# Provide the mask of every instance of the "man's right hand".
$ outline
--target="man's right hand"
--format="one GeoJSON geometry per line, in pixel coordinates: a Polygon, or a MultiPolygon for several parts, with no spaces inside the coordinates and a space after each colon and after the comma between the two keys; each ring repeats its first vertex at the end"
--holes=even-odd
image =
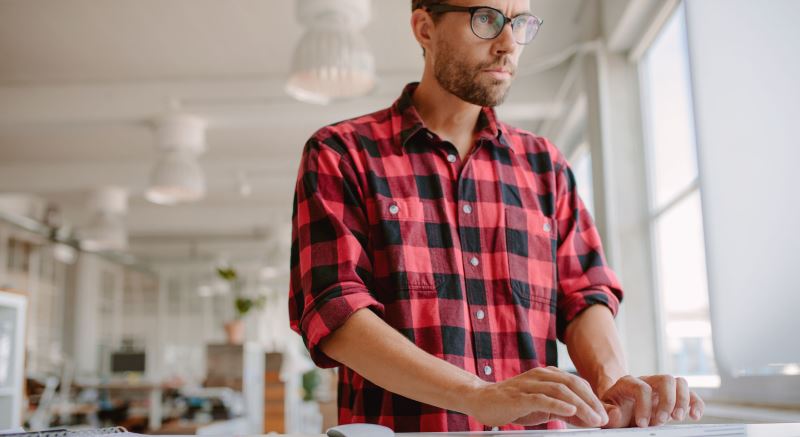
{"type": "Polygon", "coordinates": [[[481,383],[468,394],[469,414],[485,425],[493,426],[511,423],[528,426],[541,424],[551,420],[562,420],[570,424],[581,427],[599,427],[608,423],[608,416],[602,403],[593,392],[588,382],[576,376],[554,367],[532,369],[515,377],[496,383],[481,383]]]}

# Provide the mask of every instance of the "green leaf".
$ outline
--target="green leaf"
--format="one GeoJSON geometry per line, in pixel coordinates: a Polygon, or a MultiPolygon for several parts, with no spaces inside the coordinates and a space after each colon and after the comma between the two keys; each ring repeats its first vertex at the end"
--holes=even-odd
{"type": "Polygon", "coordinates": [[[227,281],[235,281],[237,278],[237,274],[236,270],[231,267],[227,267],[223,268],[217,268],[217,271],[218,275],[227,281]]]}
{"type": "Polygon", "coordinates": [[[236,298],[235,303],[236,308],[240,318],[248,313],[252,308],[254,303],[251,299],[247,298],[243,298],[239,297],[241,298],[236,298]]]}
{"type": "Polygon", "coordinates": [[[320,375],[316,369],[312,369],[302,375],[302,385],[304,393],[303,400],[305,401],[309,401],[314,399],[315,392],[321,381],[320,375]]]}

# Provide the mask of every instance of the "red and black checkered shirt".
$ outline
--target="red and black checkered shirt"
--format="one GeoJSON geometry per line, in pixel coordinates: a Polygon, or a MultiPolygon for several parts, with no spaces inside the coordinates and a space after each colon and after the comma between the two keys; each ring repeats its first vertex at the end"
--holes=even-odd
{"type": "MultiPolygon", "coordinates": [[[[319,129],[304,146],[294,200],[289,310],[292,329],[301,334],[314,362],[321,367],[339,366],[339,423],[366,422],[386,425],[398,432],[487,430],[472,417],[425,404],[388,392],[326,356],[318,345],[358,309],[369,308],[418,347],[488,381],[502,381],[533,368],[557,364],[556,341],[563,338],[566,325],[591,304],[605,304],[615,315],[623,293],[614,273],[606,264],[599,235],[577,192],[574,177],[563,155],[547,140],[497,121],[493,109],[484,107],[477,123],[478,141],[463,161],[454,146],[427,129],[411,102],[416,84],[410,84],[391,108],[319,129]]],[[[564,424],[555,421],[538,428],[558,428],[564,424]]],[[[524,429],[508,424],[503,430],[524,429]]]]}

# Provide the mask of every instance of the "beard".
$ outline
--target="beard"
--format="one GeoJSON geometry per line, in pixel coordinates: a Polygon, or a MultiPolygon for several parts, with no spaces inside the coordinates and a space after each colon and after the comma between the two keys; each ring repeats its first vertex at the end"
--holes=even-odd
{"type": "Polygon", "coordinates": [[[483,107],[492,107],[500,105],[505,99],[510,88],[511,80],[504,81],[490,77],[479,77],[484,75],[482,70],[502,67],[509,70],[513,79],[516,69],[508,56],[500,57],[491,62],[474,65],[462,57],[446,42],[442,41],[437,48],[436,58],[433,65],[434,75],[442,87],[452,94],[469,103],[483,107]]]}

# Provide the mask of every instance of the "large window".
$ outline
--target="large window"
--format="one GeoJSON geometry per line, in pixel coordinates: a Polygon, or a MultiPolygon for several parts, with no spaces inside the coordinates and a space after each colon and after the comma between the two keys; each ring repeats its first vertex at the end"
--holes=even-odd
{"type": "Polygon", "coordinates": [[[686,38],[684,9],[681,5],[670,18],[643,57],[640,65],[650,212],[649,217],[653,251],[654,278],[660,322],[660,364],[662,371],[686,377],[691,386],[715,387],[719,385],[712,349],[700,190],[699,186],[690,73],[686,38]]]}

